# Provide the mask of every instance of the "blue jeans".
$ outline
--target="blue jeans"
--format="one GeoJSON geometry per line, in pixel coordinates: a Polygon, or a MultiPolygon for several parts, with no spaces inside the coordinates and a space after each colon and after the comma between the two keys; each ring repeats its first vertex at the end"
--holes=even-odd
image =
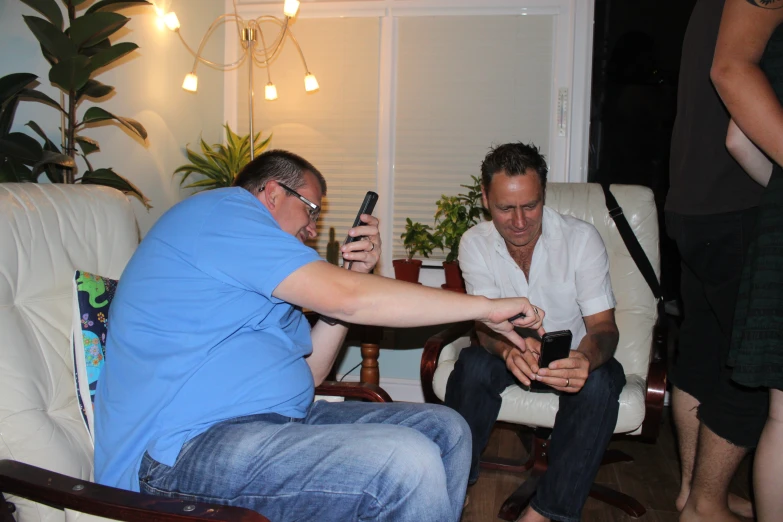
{"type": "MultiPolygon", "coordinates": [[[[562,393],[549,445],[548,468],[538,483],[531,505],[537,512],[556,521],[567,522],[578,522],[585,502],[616,424],[619,408],[619,395],[626,381],[621,364],[614,358],[590,373],[583,388],[576,394],[562,393]]],[[[471,428],[473,440],[472,462],[469,482],[473,483],[478,479],[480,456],[488,441],[502,402],[501,394],[508,386],[519,384],[502,359],[475,345],[461,351],[459,358],[448,380],[445,403],[463,415],[471,428]]]]}
{"type": "Polygon", "coordinates": [[[320,401],[313,404],[304,419],[294,419],[274,414],[262,414],[232,419],[218,424],[185,443],[172,467],[159,463],[145,453],[139,472],[140,491],[149,494],[251,508],[274,521],[301,520],[345,521],[349,520],[457,522],[461,516],[470,464],[471,438],[468,426],[458,414],[443,406],[402,403],[378,404],[358,402],[329,403],[320,401]]]}

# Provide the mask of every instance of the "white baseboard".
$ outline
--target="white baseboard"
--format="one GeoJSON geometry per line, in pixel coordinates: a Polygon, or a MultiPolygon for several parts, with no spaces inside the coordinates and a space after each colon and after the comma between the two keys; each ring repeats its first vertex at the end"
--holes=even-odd
{"type": "MultiPolygon", "coordinates": [[[[394,401],[407,402],[424,403],[423,391],[419,380],[390,378],[380,378],[380,386],[391,396],[394,401]]],[[[343,380],[347,382],[359,382],[359,377],[355,375],[349,375],[344,377],[341,375],[337,375],[337,380],[343,380]]]]}

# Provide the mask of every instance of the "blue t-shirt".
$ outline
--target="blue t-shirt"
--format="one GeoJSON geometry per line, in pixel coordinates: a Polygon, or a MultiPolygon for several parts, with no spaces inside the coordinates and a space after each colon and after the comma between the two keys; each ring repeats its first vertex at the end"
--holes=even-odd
{"type": "Polygon", "coordinates": [[[239,187],[214,190],[188,198],[165,213],[148,233],[123,272],[111,307],[105,362],[95,401],[95,479],[99,483],[139,492],[138,471],[144,451],[163,464],[173,465],[183,444],[216,423],[240,416],[271,412],[298,418],[303,417],[314,396],[313,376],[304,358],[312,352],[309,324],[299,309],[271,295],[278,284],[299,267],[321,259],[315,251],[281,229],[267,209],[250,193],[239,187]]]}

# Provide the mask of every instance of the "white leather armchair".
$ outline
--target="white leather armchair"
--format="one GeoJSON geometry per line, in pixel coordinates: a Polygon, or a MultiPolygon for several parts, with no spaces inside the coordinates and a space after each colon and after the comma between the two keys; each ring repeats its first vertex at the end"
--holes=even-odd
{"type": "MultiPolygon", "coordinates": [[[[0,521],[39,521],[112,520],[203,520],[266,521],[264,517],[250,510],[147,496],[91,483],[93,466],[93,445],[80,415],[73,375],[73,359],[70,340],[73,314],[73,279],[76,268],[118,279],[138,243],[139,234],[131,206],[123,194],[107,187],[45,184],[0,184],[0,521]]],[[[319,394],[349,396],[371,400],[391,400],[379,387],[328,383],[317,390],[319,394]]]]}
{"type": "MultiPolygon", "coordinates": [[[[656,440],[661,418],[665,389],[666,330],[658,317],[656,299],[628,251],[606,207],[605,197],[600,185],[583,183],[551,183],[547,185],[546,205],[564,214],[568,214],[593,224],[599,232],[606,246],[610,262],[610,275],[616,300],[616,319],[620,336],[615,358],[623,365],[627,382],[620,396],[620,407],[615,433],[632,435],[649,442],[656,440]]],[[[446,383],[461,350],[470,345],[470,338],[464,335],[473,327],[472,323],[459,323],[430,339],[425,347],[421,363],[421,377],[425,398],[429,402],[440,402],[445,397],[446,383]]],[[[660,266],[657,213],[652,191],[640,186],[612,185],[611,190],[658,276],[660,266]]],[[[516,385],[504,390],[498,421],[531,428],[552,428],[558,408],[558,395],[527,392],[516,385]]],[[[482,460],[482,467],[520,472],[534,467],[533,478],[546,470],[546,432],[534,431],[529,460],[523,463],[482,460]]],[[[595,484],[591,495],[620,507],[633,516],[641,516],[646,510],[633,498],[595,484]]],[[[498,516],[513,521],[535,491],[535,479],[521,486],[505,503],[498,516]]],[[[620,452],[607,451],[603,463],[615,462],[632,459],[620,452]]]]}

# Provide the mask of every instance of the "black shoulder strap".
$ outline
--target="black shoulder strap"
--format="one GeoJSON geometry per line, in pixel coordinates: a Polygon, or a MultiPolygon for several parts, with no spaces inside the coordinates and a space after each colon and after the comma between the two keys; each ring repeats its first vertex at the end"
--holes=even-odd
{"type": "Polygon", "coordinates": [[[662,303],[662,293],[660,285],[653,268],[651,264],[623,213],[624,212],[611,192],[608,184],[601,184],[603,190],[605,195],[606,204],[609,214],[613,219],[622,238],[630,254],[649,286],[658,303],[662,303]]]}

